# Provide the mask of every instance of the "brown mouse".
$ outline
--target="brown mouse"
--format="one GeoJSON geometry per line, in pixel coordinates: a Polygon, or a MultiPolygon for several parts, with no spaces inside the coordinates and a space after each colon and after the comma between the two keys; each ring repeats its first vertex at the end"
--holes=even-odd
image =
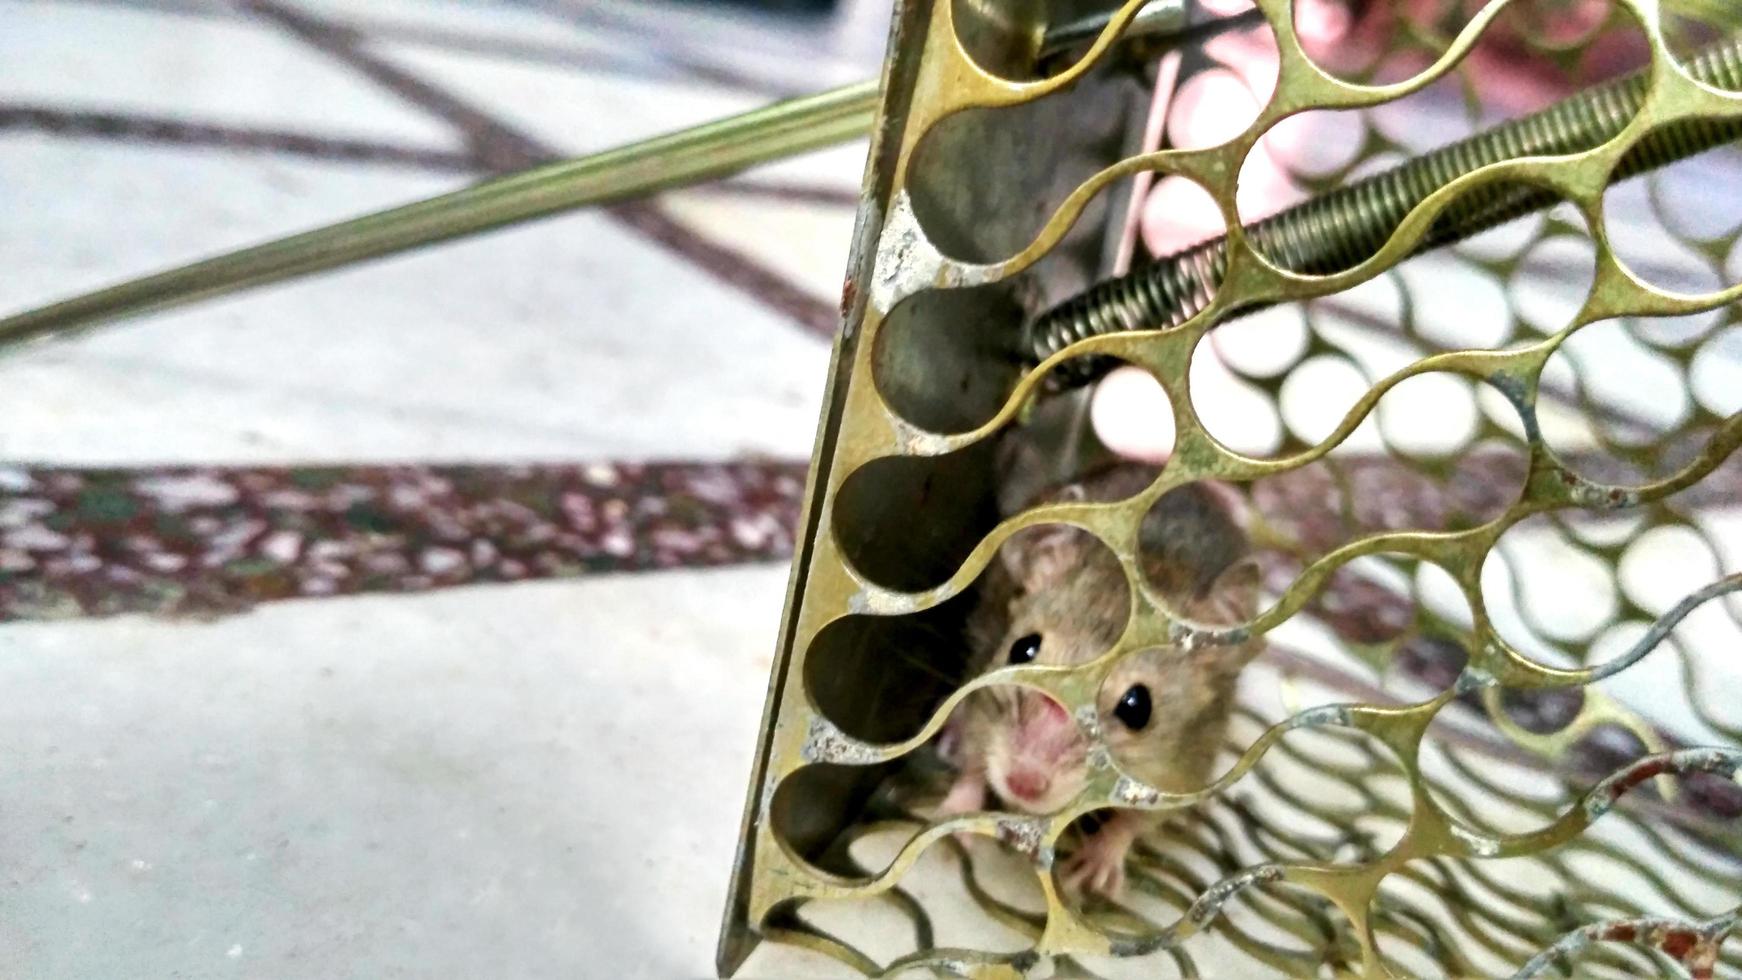
{"type": "MultiPolygon", "coordinates": [[[[1026,529],[1005,543],[967,623],[975,676],[1014,663],[1073,665],[1088,662],[1109,650],[1126,626],[1130,590],[1112,552],[1086,531],[1060,525],[1026,529]]],[[[1099,728],[1105,744],[1124,771],[1166,792],[1190,792],[1205,786],[1226,732],[1237,676],[1262,647],[1256,640],[1243,645],[1146,649],[1127,657],[1111,674],[1098,695],[1099,728]]],[[[1087,781],[1090,737],[1061,704],[1033,689],[997,685],[977,692],[961,703],[952,722],[953,755],[961,771],[940,808],[946,816],[985,809],[988,788],[1008,807],[1035,815],[1056,812],[1075,798],[1087,781]]],[[[1256,614],[1260,576],[1243,531],[1214,491],[1193,483],[1168,492],[1146,515],[1139,534],[1144,573],[1173,610],[1202,625],[1234,625],[1256,614]]],[[[1119,809],[1106,817],[1058,872],[1063,886],[1113,896],[1122,888],[1126,854],[1138,835],[1161,818],[1144,811],[1119,809]]],[[[1137,464],[1117,464],[1039,495],[1033,502],[1122,500],[1151,483],[1157,471],[1137,464]]]]}

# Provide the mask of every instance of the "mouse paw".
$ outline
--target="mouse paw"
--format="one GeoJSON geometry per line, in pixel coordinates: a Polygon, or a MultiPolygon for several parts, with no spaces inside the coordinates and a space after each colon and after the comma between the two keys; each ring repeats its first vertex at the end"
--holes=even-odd
{"type": "Polygon", "coordinates": [[[1126,848],[1110,846],[1099,843],[1096,838],[1091,838],[1061,866],[1059,877],[1065,891],[1086,896],[1095,895],[1109,899],[1118,899],[1124,888],[1126,848]]]}
{"type": "Polygon", "coordinates": [[[937,807],[937,818],[946,819],[983,809],[986,796],[986,788],[984,777],[976,772],[965,772],[958,777],[937,807]]]}
{"type": "Polygon", "coordinates": [[[1117,899],[1123,890],[1125,879],[1125,862],[1138,831],[1138,824],[1128,813],[1118,812],[1104,820],[1098,829],[1086,836],[1081,846],[1060,868],[1059,879],[1064,889],[1086,897],[1096,895],[1109,899],[1117,899]]]}
{"type": "MultiPolygon", "coordinates": [[[[986,787],[983,775],[976,772],[965,772],[956,781],[938,807],[934,819],[943,820],[982,810],[985,802],[986,787]]],[[[951,836],[966,850],[977,835],[966,831],[958,831],[951,836]]]]}

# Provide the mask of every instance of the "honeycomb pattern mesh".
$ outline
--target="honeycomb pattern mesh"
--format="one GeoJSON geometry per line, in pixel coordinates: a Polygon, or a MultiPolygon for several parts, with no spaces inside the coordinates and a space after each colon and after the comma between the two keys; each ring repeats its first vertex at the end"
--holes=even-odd
{"type": "MultiPolygon", "coordinates": [[[[1007,80],[980,67],[954,34],[954,3],[934,5],[857,346],[783,676],[754,833],[750,918],[764,938],[799,944],[867,974],[1197,975],[1244,961],[1287,975],[1714,975],[1742,976],[1742,947],[1726,945],[1742,900],[1737,766],[1742,765],[1742,719],[1717,667],[1738,651],[1742,558],[1723,518],[1742,481],[1728,461],[1742,434],[1742,330],[1729,306],[1742,295],[1742,217],[1681,206],[1664,189],[1706,173],[1742,181],[1742,162],[1727,151],[1611,189],[1605,176],[1654,126],[1742,115],[1742,97],[1698,86],[1678,67],[1705,25],[1732,16],[1723,5],[1617,0],[1594,19],[1585,3],[1428,4],[1383,21],[1375,56],[1353,66],[1314,63],[1287,0],[1259,1],[1280,64],[1274,90],[1238,136],[1200,148],[1158,150],[1110,166],[1072,193],[1024,250],[999,263],[960,262],[934,247],[903,188],[914,147],[931,127],[960,109],[1005,107],[1047,97],[1101,59],[1142,1],[1132,0],[1082,61],[1044,80],[1007,80]],[[858,877],[817,870],[783,840],[774,800],[813,767],[880,765],[921,754],[963,697],[986,684],[1025,684],[1082,707],[1121,658],[1158,643],[1225,643],[1263,634],[1271,650],[1250,670],[1222,775],[1200,793],[1173,795],[1141,784],[1104,753],[1079,801],[1051,817],[991,813],[936,823],[923,818],[925,790],[880,792],[831,852],[858,877]],[[1082,339],[1024,375],[995,416],[970,432],[939,433],[911,423],[878,393],[871,351],[888,311],[920,292],[999,282],[1045,259],[1096,195],[1137,173],[1154,173],[1158,193],[1203,194],[1231,232],[1229,266],[1205,311],[1176,328],[1082,339]],[[1174,406],[1174,452],[1157,483],[1125,502],[1049,504],[998,524],[948,579],[925,591],[895,591],[858,572],[838,541],[831,510],[845,481],[874,460],[931,460],[978,445],[1015,425],[1056,368],[1086,358],[1115,358],[1158,379],[1174,406]],[[1241,234],[1243,164],[1276,123],[1300,109],[1324,114],[1335,140],[1268,148],[1283,195],[1305,196],[1420,151],[1409,97],[1434,85],[1464,92],[1472,129],[1498,111],[1474,51],[1505,36],[1566,90],[1590,82],[1594,53],[1628,39],[1652,68],[1649,96],[1634,123],[1609,142],[1569,157],[1506,162],[1460,179],[1416,206],[1379,251],[1345,272],[1307,278],[1267,265],[1241,234]],[[1124,635],[1102,658],[1077,668],[1006,667],[957,689],[910,738],[875,744],[842,732],[806,691],[804,657],[819,633],[845,617],[913,617],[968,590],[1012,533],[1052,521],[1089,529],[1121,556],[1135,609],[1124,635]],[[1130,555],[1139,518],[1165,491],[1194,480],[1221,480],[1245,495],[1270,594],[1259,617],[1237,629],[1207,630],[1174,618],[1130,555]],[[1140,842],[1122,901],[1069,902],[1050,874],[1082,814],[1111,805],[1177,812],[1167,831],[1140,842]],[[1503,180],[1552,188],[1563,205],[1470,242],[1403,263],[1438,211],[1473,189],[1503,180]],[[1674,733],[1642,718],[1639,705],[1672,705],[1674,733]],[[1251,302],[1273,305],[1253,318],[1226,316],[1251,302]],[[901,935],[884,948],[859,937],[901,935]]],[[[1179,91],[1226,70],[1214,46],[1193,56],[1179,91]]]]}

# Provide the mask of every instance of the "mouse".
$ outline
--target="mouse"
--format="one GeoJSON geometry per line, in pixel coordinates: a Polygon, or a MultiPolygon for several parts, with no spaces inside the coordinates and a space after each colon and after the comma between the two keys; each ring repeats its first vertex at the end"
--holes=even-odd
{"type": "MultiPolygon", "coordinates": [[[[971,677],[1012,664],[1082,665],[1110,650],[1126,626],[1130,599],[1123,571],[1111,551],[1090,533],[1064,524],[1027,528],[1007,540],[987,572],[965,627],[971,677]]],[[[1227,731],[1239,674],[1263,647],[1256,639],[1245,644],[1144,649],[1126,657],[1112,672],[1096,698],[1100,737],[1124,771],[1165,792],[1193,792],[1206,785],[1227,731]]],[[[1079,795],[1087,781],[1091,737],[1059,702],[1036,690],[1001,684],[976,691],[958,705],[950,720],[948,756],[958,771],[939,809],[940,818],[985,810],[992,796],[1007,810],[1039,815],[1057,812],[1079,795]]],[[[1200,482],[1169,490],[1144,517],[1139,533],[1142,571],[1173,611],[1202,626],[1231,626],[1251,620],[1257,612],[1262,575],[1225,493],[1200,482]]],[[[1059,882],[1069,892],[1116,898],[1122,891],[1128,852],[1139,837],[1163,822],[1165,814],[1117,808],[1084,816],[1082,845],[1058,867],[1059,882]]],[[[1122,500],[1150,485],[1159,471],[1141,464],[1117,463],[1038,493],[1029,503],[1122,500]]]]}

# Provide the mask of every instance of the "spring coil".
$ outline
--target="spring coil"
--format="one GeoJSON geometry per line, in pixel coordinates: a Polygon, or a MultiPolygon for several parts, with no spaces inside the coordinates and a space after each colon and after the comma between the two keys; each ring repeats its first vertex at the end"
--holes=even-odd
{"type": "MultiPolygon", "coordinates": [[[[1539,112],[1483,132],[1254,223],[1245,230],[1255,250],[1273,264],[1300,274],[1324,275],[1350,268],[1375,253],[1412,208],[1448,182],[1487,165],[1519,157],[1565,155],[1597,147],[1621,132],[1637,113],[1648,91],[1649,76],[1642,72],[1582,92],[1539,112]]],[[[1117,332],[1176,328],[1207,307],[1227,268],[1227,239],[1220,236],[1091,287],[1036,318],[1026,327],[1021,350],[1035,364],[1080,340],[1117,332]]],[[[1490,183],[1462,197],[1443,210],[1414,250],[1415,254],[1455,242],[1557,203],[1558,196],[1542,187],[1490,183]]],[[[1638,142],[1618,164],[1613,179],[1621,180],[1742,138],[1742,119],[1694,119],[1663,126],[1638,142]]],[[[1686,66],[1693,77],[1716,88],[1742,90],[1742,41],[1727,41],[1708,48],[1686,66]]],[[[1095,380],[1113,365],[1108,358],[1092,357],[1064,363],[1050,376],[1053,387],[1072,387],[1095,380]]]]}

